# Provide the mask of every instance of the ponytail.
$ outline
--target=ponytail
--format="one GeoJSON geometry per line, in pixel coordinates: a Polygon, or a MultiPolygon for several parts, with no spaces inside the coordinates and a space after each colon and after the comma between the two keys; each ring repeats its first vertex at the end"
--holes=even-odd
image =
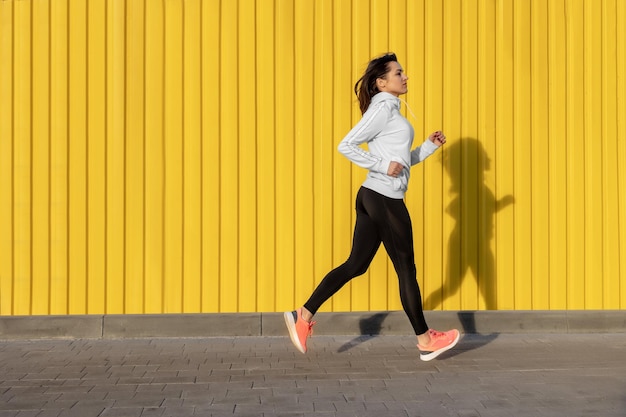
{"type": "Polygon", "coordinates": [[[395,53],[388,53],[370,61],[362,77],[355,83],[354,90],[359,101],[360,109],[363,115],[368,108],[371,102],[372,97],[379,92],[376,82],[378,78],[384,78],[388,70],[388,64],[397,60],[395,53]]]}

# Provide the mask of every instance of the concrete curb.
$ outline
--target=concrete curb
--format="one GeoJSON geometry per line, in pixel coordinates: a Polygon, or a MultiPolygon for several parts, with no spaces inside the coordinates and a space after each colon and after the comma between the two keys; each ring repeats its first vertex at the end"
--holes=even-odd
{"type": "MultiPolygon", "coordinates": [[[[0,340],[97,338],[110,339],[137,338],[215,337],[224,336],[285,336],[283,313],[216,313],[212,314],[115,315],[20,316],[10,316],[0,317],[0,340]]],[[[561,311],[427,311],[426,317],[430,326],[437,329],[459,328],[465,333],[491,334],[497,333],[626,333],[626,310],[589,310],[561,311]]],[[[321,335],[411,335],[413,332],[403,311],[319,313],[314,317],[317,322],[315,333],[321,335]]]]}

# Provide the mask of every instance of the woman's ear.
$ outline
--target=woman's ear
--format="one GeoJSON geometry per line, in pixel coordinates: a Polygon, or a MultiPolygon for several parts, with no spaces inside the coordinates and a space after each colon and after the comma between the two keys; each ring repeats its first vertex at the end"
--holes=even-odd
{"type": "Polygon", "coordinates": [[[377,78],[376,83],[377,86],[379,91],[383,91],[382,90],[385,86],[386,82],[387,81],[382,78],[377,78]]]}

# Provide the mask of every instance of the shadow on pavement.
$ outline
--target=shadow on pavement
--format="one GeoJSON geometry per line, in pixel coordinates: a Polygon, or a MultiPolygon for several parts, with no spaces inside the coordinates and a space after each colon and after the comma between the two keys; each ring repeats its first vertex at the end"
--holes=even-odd
{"type": "Polygon", "coordinates": [[[390,313],[384,312],[375,314],[372,316],[360,320],[359,325],[361,335],[343,344],[338,350],[339,353],[344,352],[356,346],[380,335],[383,322],[390,313]]]}
{"type": "MultiPolygon", "coordinates": [[[[462,337],[457,346],[453,349],[440,355],[437,359],[446,359],[468,351],[480,348],[496,340],[500,333],[481,334],[477,331],[475,321],[475,315],[473,311],[464,311],[457,314],[462,327],[462,337]]],[[[361,319],[359,323],[360,331],[360,335],[342,345],[338,350],[339,353],[347,351],[361,344],[379,336],[381,333],[383,323],[389,313],[384,312],[375,314],[369,317],[361,319]]]]}
{"type": "Polygon", "coordinates": [[[440,355],[437,359],[441,360],[455,356],[465,352],[480,348],[488,344],[497,339],[500,333],[481,334],[476,330],[475,319],[475,313],[472,311],[464,311],[457,314],[463,330],[461,339],[456,347],[440,355]]]}

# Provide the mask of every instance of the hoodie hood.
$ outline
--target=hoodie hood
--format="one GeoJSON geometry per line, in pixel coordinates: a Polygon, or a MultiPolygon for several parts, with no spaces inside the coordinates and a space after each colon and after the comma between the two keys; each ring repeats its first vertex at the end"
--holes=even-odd
{"type": "Polygon", "coordinates": [[[380,102],[387,101],[389,101],[392,106],[399,110],[401,101],[399,98],[390,93],[386,92],[379,92],[373,96],[371,102],[370,101],[370,106],[380,102]]]}

